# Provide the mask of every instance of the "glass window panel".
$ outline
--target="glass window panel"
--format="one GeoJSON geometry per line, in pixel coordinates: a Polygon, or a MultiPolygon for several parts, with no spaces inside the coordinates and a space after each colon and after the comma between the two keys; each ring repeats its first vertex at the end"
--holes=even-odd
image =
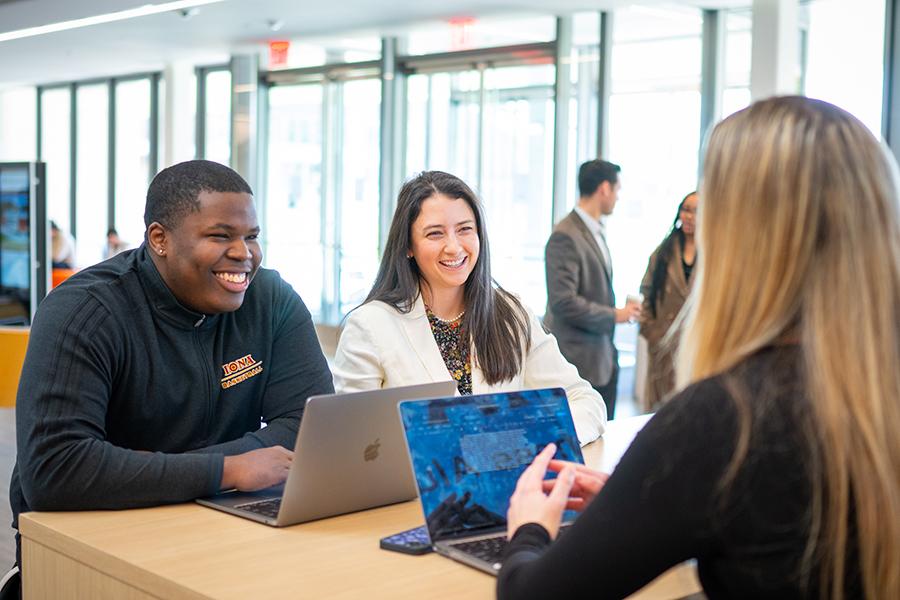
{"type": "Polygon", "coordinates": [[[568,163],[571,173],[566,174],[566,196],[562,200],[569,210],[574,206],[578,194],[575,170],[581,164],[596,157],[598,145],[598,112],[600,17],[597,12],[575,14],[573,18],[573,50],[571,61],[572,98],[569,111],[568,154],[568,163]]]}
{"type": "Polygon", "coordinates": [[[410,55],[418,55],[488,47],[495,47],[527,43],[551,41],[555,39],[556,17],[545,15],[507,15],[498,16],[453,18],[447,21],[426,23],[415,27],[408,35],[408,50],[410,55]]]}
{"type": "MultiPolygon", "coordinates": [[[[637,292],[650,255],[661,241],[672,221],[679,200],[697,185],[700,117],[700,80],[702,53],[702,18],[699,10],[674,6],[633,7],[615,12],[612,55],[611,94],[608,120],[609,140],[609,159],[622,166],[620,199],[613,215],[608,218],[607,239],[613,260],[614,288],[620,304],[628,294],[637,292]]],[[[627,325],[616,328],[615,344],[620,351],[619,364],[624,368],[634,365],[637,342],[637,326],[627,325]]]]}
{"type": "Polygon", "coordinates": [[[503,287],[519,295],[525,304],[541,315],[546,305],[544,262],[544,246],[552,227],[552,184],[555,68],[551,65],[488,69],[485,74],[485,103],[481,193],[491,245],[492,275],[503,287]]]}
{"type": "Polygon", "coordinates": [[[750,75],[752,52],[752,14],[748,9],[725,11],[726,23],[725,83],[726,87],[748,87],[750,83],[750,75]]]}
{"type": "Polygon", "coordinates": [[[701,40],[702,18],[699,10],[693,9],[642,7],[637,6],[616,11],[613,20],[614,26],[612,60],[612,94],[650,92],[673,89],[698,89],[701,70],[701,40]]]}
{"type": "Polygon", "coordinates": [[[722,118],[726,117],[748,106],[751,102],[751,93],[749,87],[738,87],[734,88],[727,88],[723,91],[722,104],[722,118]]]}
{"type": "Polygon", "coordinates": [[[227,70],[211,71],[206,74],[206,100],[205,145],[205,158],[222,164],[229,165],[231,156],[231,73],[227,70]]]}
{"type": "Polygon", "coordinates": [[[479,168],[478,161],[480,98],[480,75],[478,71],[414,75],[409,78],[409,92],[410,104],[422,127],[408,126],[407,174],[411,175],[424,170],[440,170],[452,173],[463,179],[474,188],[478,187],[479,168]],[[417,148],[425,151],[412,151],[417,148]]]}
{"type": "Polygon", "coordinates": [[[0,91],[0,161],[30,161],[36,158],[37,141],[36,136],[36,88],[19,88],[0,91]]]}
{"type": "Polygon", "coordinates": [[[752,15],[748,8],[725,11],[726,28],[725,43],[725,63],[724,86],[722,100],[722,117],[727,116],[749,105],[751,97],[750,92],[750,79],[752,48],[752,15]]]}
{"type": "Polygon", "coordinates": [[[600,13],[596,11],[575,13],[572,18],[572,41],[574,47],[589,47],[596,53],[600,38],[600,13]]]}
{"type": "Polygon", "coordinates": [[[71,126],[70,119],[71,113],[70,88],[43,89],[41,96],[41,116],[42,120],[41,137],[41,158],[46,164],[46,189],[49,218],[54,221],[64,231],[70,231],[70,212],[71,126]]]}
{"type": "Polygon", "coordinates": [[[150,151],[150,79],[141,79],[116,84],[115,151],[115,227],[122,238],[134,244],[143,239],[144,227],[143,217],[146,193],[150,175],[149,155],[150,151]]]}
{"type": "Polygon", "coordinates": [[[610,100],[609,133],[610,154],[608,158],[622,167],[620,201],[608,224],[608,240],[614,264],[616,295],[623,300],[627,294],[637,292],[650,255],[660,242],[670,226],[680,198],[697,186],[700,116],[701,18],[699,9],[629,8],[615,13],[612,76],[613,93],[610,100]],[[653,132],[649,139],[645,132],[653,132]]]}
{"type": "Polygon", "coordinates": [[[76,151],[77,158],[76,201],[76,244],[78,263],[85,266],[101,261],[106,242],[108,202],[108,86],[104,84],[77,87],[77,127],[78,133],[76,151]]]}
{"type": "Polygon", "coordinates": [[[881,126],[884,56],[885,0],[857,0],[850,10],[844,0],[816,0],[807,6],[809,19],[807,61],[805,83],[805,94],[811,97],[819,98],[835,104],[855,115],[876,135],[880,136],[881,126]],[[852,18],[848,18],[848,10],[852,11],[852,18]]]}
{"type": "Polygon", "coordinates": [[[268,94],[269,106],[268,159],[266,214],[263,231],[266,265],[279,271],[301,296],[316,321],[321,321],[324,280],[324,248],[322,236],[322,220],[323,88],[318,85],[273,87],[268,94]]]}
{"type": "Polygon", "coordinates": [[[431,105],[431,96],[430,92],[432,79],[430,75],[414,75],[407,78],[406,128],[407,132],[405,151],[406,161],[405,173],[407,177],[411,176],[415,173],[424,169],[426,165],[431,164],[429,152],[430,145],[429,138],[431,134],[430,123],[431,105]]]}
{"type": "Polygon", "coordinates": [[[379,208],[380,124],[381,82],[376,79],[346,82],[343,86],[343,138],[341,146],[340,222],[341,231],[340,276],[340,316],[362,303],[372,286],[379,266],[378,241],[379,208]]]}
{"type": "MultiPolygon", "coordinates": [[[[165,76],[160,76],[157,82],[158,113],[157,124],[158,156],[157,156],[158,162],[156,166],[157,170],[161,170],[166,164],[166,149],[169,143],[166,136],[166,104],[167,86],[165,76]]],[[[196,92],[196,86],[194,86],[194,95],[196,92]]],[[[195,113],[195,109],[189,112],[195,113]]],[[[195,102],[191,105],[196,106],[195,102]]]]}
{"type": "Polygon", "coordinates": [[[159,160],[158,169],[174,163],[197,158],[196,145],[197,111],[197,70],[190,66],[181,65],[165,72],[159,80],[159,115],[158,120],[159,130],[159,160]],[[170,119],[166,114],[166,110],[171,110],[170,119]]]}

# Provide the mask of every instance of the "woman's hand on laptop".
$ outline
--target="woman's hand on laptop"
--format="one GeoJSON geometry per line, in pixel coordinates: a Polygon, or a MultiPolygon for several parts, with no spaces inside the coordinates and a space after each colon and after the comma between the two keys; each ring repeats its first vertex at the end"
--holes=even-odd
{"type": "Polygon", "coordinates": [[[510,540],[520,526],[529,523],[537,523],[544,527],[554,540],[557,536],[563,513],[569,501],[570,490],[576,481],[576,470],[568,463],[562,468],[549,493],[545,493],[543,481],[552,458],[556,451],[555,444],[549,444],[539,453],[530,466],[526,468],[518,480],[515,492],[510,499],[510,504],[507,516],[507,534],[510,540]]]}
{"type": "MultiPolygon", "coordinates": [[[[597,471],[579,463],[559,460],[550,460],[548,467],[549,471],[560,473],[569,466],[575,471],[575,481],[570,490],[566,509],[581,512],[592,502],[609,478],[608,474],[597,471]]],[[[543,492],[550,493],[558,479],[543,480],[543,492]]]]}
{"type": "Polygon", "coordinates": [[[267,488],[284,482],[287,477],[294,453],[280,446],[274,446],[254,450],[238,455],[225,457],[221,487],[222,490],[233,489],[244,491],[254,491],[267,488]]]}

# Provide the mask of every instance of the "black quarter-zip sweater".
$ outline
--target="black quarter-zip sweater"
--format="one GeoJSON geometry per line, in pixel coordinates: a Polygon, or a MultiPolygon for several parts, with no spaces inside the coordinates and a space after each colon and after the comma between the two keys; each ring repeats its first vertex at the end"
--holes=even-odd
{"type": "Polygon", "coordinates": [[[42,301],[33,324],[17,396],[17,461],[9,488],[15,528],[21,511],[41,510],[120,509],[186,501],[219,491],[225,457],[276,444],[292,449],[307,396],[333,392],[332,378],[316,337],[310,314],[296,292],[274,271],[260,268],[247,291],[242,306],[235,312],[204,316],[181,306],[164,283],[144,246],[75,274],[42,301]]]}

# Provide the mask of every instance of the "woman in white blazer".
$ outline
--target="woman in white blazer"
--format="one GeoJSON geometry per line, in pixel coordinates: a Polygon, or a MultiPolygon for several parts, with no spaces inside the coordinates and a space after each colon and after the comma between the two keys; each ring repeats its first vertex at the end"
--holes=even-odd
{"type": "Polygon", "coordinates": [[[401,190],[376,281],[365,302],[349,314],[335,354],[333,373],[337,392],[350,392],[455,379],[459,394],[475,394],[552,387],[565,387],[580,443],[585,444],[601,436],[607,419],[603,399],[560,353],[555,338],[545,332],[537,319],[517,298],[494,283],[491,277],[488,243],[481,206],[473,191],[459,178],[441,171],[425,172],[406,183],[401,190]]]}

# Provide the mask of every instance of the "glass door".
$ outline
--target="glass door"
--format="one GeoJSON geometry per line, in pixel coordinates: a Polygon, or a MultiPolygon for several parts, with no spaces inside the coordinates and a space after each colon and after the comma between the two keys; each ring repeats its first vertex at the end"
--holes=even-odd
{"type": "Polygon", "coordinates": [[[339,254],[338,293],[334,296],[340,299],[339,313],[341,317],[364,301],[373,284],[379,264],[379,202],[381,81],[376,79],[365,79],[336,84],[342,86],[340,158],[337,167],[340,173],[339,186],[337,195],[340,214],[336,221],[339,227],[339,236],[336,244],[339,254]]]}
{"type": "Polygon", "coordinates": [[[143,239],[145,227],[143,219],[146,194],[150,176],[151,116],[151,81],[147,78],[115,83],[115,227],[123,240],[136,245],[143,239]]]}
{"type": "Polygon", "coordinates": [[[410,177],[424,170],[439,170],[451,173],[461,178],[477,191],[480,183],[479,158],[481,103],[481,72],[474,70],[456,72],[412,75],[408,80],[407,163],[407,176],[410,177]]]}
{"type": "Polygon", "coordinates": [[[378,248],[381,80],[368,78],[346,81],[328,80],[312,83],[279,85],[269,89],[269,121],[267,199],[264,232],[266,265],[276,269],[298,291],[318,323],[337,323],[349,311],[364,300],[372,286],[379,262],[378,248]]]}
{"type": "Polygon", "coordinates": [[[316,321],[322,320],[324,248],[322,235],[323,117],[323,88],[320,84],[273,87],[268,93],[269,109],[267,192],[266,215],[262,220],[265,245],[265,265],[278,270],[283,278],[299,293],[316,321]]]}
{"type": "MultiPolygon", "coordinates": [[[[108,132],[109,84],[103,83],[77,87],[77,128],[79,132],[76,147],[77,158],[76,197],[76,255],[79,265],[85,266],[103,261],[108,225],[108,132]]],[[[126,239],[129,244],[136,246],[141,242],[137,239],[126,239]]]]}
{"type": "Polygon", "coordinates": [[[552,229],[554,114],[554,65],[542,65],[486,69],[484,83],[484,129],[491,135],[485,135],[482,146],[482,195],[492,247],[492,270],[494,277],[502,286],[519,295],[525,304],[538,314],[543,314],[546,302],[544,262],[544,247],[552,229]]]}

